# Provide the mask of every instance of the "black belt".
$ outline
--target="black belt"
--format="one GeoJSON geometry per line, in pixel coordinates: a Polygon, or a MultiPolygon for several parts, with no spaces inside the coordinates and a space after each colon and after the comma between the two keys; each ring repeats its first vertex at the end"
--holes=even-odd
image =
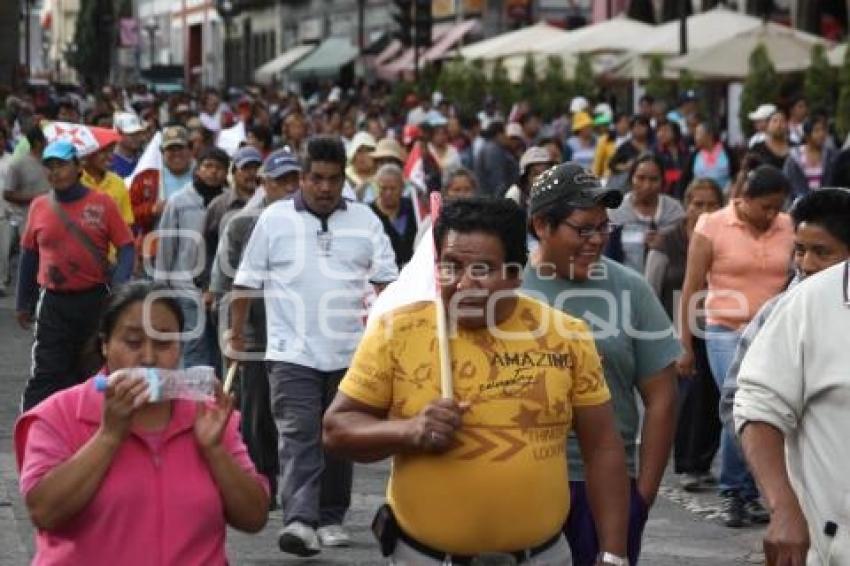
{"type": "Polygon", "coordinates": [[[105,284],[99,284],[86,289],[72,290],[53,289],[45,288],[46,292],[56,295],[82,295],[98,293],[103,293],[108,294],[110,290],[109,286],[105,284]]]}
{"type": "MultiPolygon", "coordinates": [[[[399,538],[416,551],[441,562],[449,560],[452,565],[470,565],[477,556],[452,554],[435,549],[414,539],[399,529],[399,538]]],[[[560,531],[549,539],[538,546],[529,549],[509,552],[500,553],[513,556],[517,564],[521,564],[534,557],[539,555],[548,550],[561,540],[563,535],[560,531]]]]}

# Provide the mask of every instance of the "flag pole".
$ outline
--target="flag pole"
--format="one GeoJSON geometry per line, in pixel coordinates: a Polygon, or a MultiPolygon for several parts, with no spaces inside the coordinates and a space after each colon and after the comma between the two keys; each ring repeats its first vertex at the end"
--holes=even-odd
{"type": "MultiPolygon", "coordinates": [[[[437,348],[439,353],[441,397],[447,399],[453,399],[453,380],[451,364],[451,356],[448,332],[448,325],[444,301],[443,302],[441,291],[439,266],[435,265],[436,293],[435,299],[437,348]]],[[[440,213],[441,205],[441,194],[435,191],[430,194],[430,211],[432,222],[432,231],[435,226],[440,213]]],[[[435,261],[439,261],[439,256],[435,241],[435,261]]]]}

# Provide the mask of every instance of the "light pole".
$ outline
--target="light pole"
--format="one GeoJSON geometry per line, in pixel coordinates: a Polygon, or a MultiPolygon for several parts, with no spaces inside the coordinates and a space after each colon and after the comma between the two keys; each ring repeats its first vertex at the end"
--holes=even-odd
{"type": "Polygon", "coordinates": [[[144,28],[148,35],[149,51],[149,68],[151,68],[155,65],[156,53],[156,33],[158,32],[159,28],[158,24],[154,21],[145,25],[144,28]]]}

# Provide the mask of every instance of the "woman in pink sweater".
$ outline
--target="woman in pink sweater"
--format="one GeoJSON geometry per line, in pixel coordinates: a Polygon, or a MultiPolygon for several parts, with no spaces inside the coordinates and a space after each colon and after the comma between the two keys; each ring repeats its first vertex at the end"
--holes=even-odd
{"type": "MultiPolygon", "coordinates": [[[[256,472],[238,433],[238,418],[231,418],[233,400],[220,392],[214,404],[183,401],[148,402],[148,387],[143,379],[121,376],[111,380],[105,393],[98,392],[91,380],[50,397],[20,417],[15,428],[15,446],[20,475],[20,489],[37,532],[35,564],[74,564],[101,565],[171,564],[192,565],[226,564],[225,543],[226,524],[247,532],[261,531],[267,520],[269,501],[267,481],[256,472]]],[[[156,285],[135,282],[117,291],[104,314],[98,337],[107,375],[121,368],[139,367],[177,368],[181,357],[178,337],[183,325],[180,307],[156,285]]]]}

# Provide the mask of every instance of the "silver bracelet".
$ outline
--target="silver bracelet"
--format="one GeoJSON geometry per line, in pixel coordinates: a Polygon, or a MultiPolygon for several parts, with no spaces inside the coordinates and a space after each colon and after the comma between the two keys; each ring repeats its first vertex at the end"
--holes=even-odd
{"type": "Polygon", "coordinates": [[[603,565],[618,566],[629,566],[628,560],[624,557],[619,556],[609,552],[601,552],[599,556],[599,560],[603,565]]]}

